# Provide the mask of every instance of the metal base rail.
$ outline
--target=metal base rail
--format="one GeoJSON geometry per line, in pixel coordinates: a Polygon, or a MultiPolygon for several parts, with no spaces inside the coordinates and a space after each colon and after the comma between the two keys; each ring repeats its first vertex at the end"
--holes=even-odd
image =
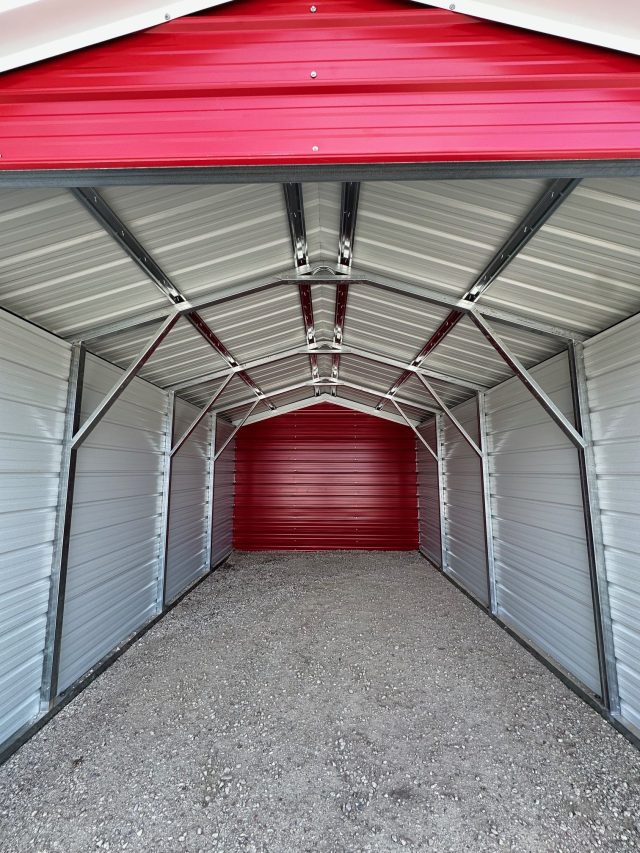
{"type": "Polygon", "coordinates": [[[198,578],[174,600],[122,642],[109,652],[86,673],[66,689],[63,693],[56,697],[48,711],[33,722],[28,724],[16,732],[0,748],[0,766],[4,763],[47,724],[53,718],[86,688],[108,669],[119,658],[183,600],[188,595],[217,569],[223,565],[231,556],[230,552],[198,578]]]}
{"type": "Polygon", "coordinates": [[[423,549],[419,547],[418,552],[431,566],[477,607],[555,676],[580,699],[587,705],[596,712],[620,734],[626,738],[636,749],[640,750],[640,732],[636,732],[622,722],[619,716],[611,713],[597,697],[544,654],[529,641],[517,632],[497,615],[492,613],[489,608],[477,599],[448,573],[442,571],[423,549]]]}

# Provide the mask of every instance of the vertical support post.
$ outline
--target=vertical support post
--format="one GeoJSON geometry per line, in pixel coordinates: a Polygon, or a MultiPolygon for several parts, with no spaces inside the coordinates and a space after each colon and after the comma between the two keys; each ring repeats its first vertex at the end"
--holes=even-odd
{"type": "Polygon", "coordinates": [[[482,451],[481,463],[482,467],[483,510],[487,567],[487,586],[489,607],[492,615],[497,615],[497,595],[495,571],[494,545],[490,481],[488,431],[486,416],[486,392],[478,392],[477,397],[479,433],[480,447],[482,451]]]}
{"type": "Polygon", "coordinates": [[[569,366],[571,378],[575,424],[585,441],[585,447],[577,447],[591,589],[601,688],[601,696],[604,706],[614,715],[619,715],[620,711],[617,671],[610,604],[609,599],[595,460],[589,408],[586,376],[582,343],[570,342],[568,350],[569,366]]]}
{"type": "Polygon", "coordinates": [[[436,417],[436,429],[438,464],[439,509],[440,517],[441,553],[441,569],[444,573],[448,573],[447,545],[448,535],[446,509],[445,468],[445,447],[444,424],[444,415],[438,414],[436,417]]]}
{"type": "Polygon", "coordinates": [[[161,530],[160,539],[159,568],[157,600],[156,608],[158,613],[162,612],[166,604],[166,598],[170,517],[171,478],[173,463],[173,456],[171,452],[174,438],[175,420],[175,392],[171,391],[168,397],[168,405],[166,419],[163,455],[164,460],[162,490],[161,530]]]}
{"type": "Polygon", "coordinates": [[[215,445],[217,416],[215,412],[210,417],[209,463],[208,470],[208,497],[207,520],[207,540],[206,551],[207,555],[206,562],[208,572],[212,569],[212,547],[213,525],[213,514],[215,479],[215,445]]]}
{"type": "Polygon", "coordinates": [[[57,511],[46,631],[41,692],[41,711],[45,712],[54,704],[58,691],[58,680],[69,549],[69,542],[78,449],[73,446],[73,436],[79,429],[81,417],[82,394],[86,351],[84,345],[80,343],[72,347],[61,459],[57,511]]]}

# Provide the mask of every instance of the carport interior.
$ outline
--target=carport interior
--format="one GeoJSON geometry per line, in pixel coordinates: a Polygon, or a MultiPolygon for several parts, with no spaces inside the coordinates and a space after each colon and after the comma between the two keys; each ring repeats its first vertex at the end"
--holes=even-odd
{"type": "Polygon", "coordinates": [[[4,466],[2,658],[0,729],[9,752],[41,722],[233,550],[234,538],[241,549],[416,548],[633,739],[640,721],[640,642],[637,516],[640,448],[637,334],[640,183],[639,179],[486,179],[478,180],[368,181],[72,188],[24,188],[2,192],[0,278],[4,466]],[[376,537],[362,535],[363,506],[376,537]]]}

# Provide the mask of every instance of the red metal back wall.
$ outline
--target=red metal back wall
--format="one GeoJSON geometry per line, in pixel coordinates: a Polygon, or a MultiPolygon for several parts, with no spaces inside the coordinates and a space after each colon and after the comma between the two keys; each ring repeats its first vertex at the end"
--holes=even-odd
{"type": "Polygon", "coordinates": [[[236,440],[236,483],[234,525],[234,547],[241,550],[322,550],[335,549],[414,550],[418,544],[416,454],[413,434],[407,427],[328,403],[321,404],[252,424],[239,430],[236,440]]]}

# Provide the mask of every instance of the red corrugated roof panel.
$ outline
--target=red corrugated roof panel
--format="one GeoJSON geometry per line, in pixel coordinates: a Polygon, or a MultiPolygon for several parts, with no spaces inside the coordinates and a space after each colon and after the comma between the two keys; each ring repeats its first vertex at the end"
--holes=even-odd
{"type": "Polygon", "coordinates": [[[640,58],[479,20],[398,0],[319,0],[315,14],[308,3],[240,0],[213,10],[3,75],[0,96],[0,169],[406,162],[640,157],[640,58]]]}

